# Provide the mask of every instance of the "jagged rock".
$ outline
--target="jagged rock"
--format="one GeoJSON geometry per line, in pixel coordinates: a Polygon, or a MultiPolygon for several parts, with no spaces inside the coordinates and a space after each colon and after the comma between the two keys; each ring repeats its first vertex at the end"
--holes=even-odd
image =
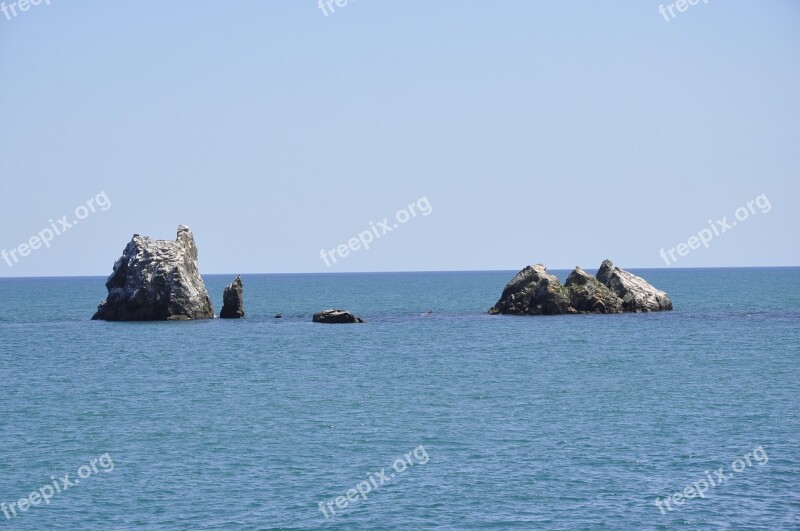
{"type": "Polygon", "coordinates": [[[538,264],[524,268],[508,283],[496,305],[489,310],[490,314],[555,315],[560,314],[642,312],[665,310],[672,310],[672,304],[665,292],[658,290],[639,277],[615,267],[606,259],[596,278],[577,267],[570,273],[565,284],[561,284],[556,277],[548,273],[544,265],[538,264]]]}
{"type": "Polygon", "coordinates": [[[674,306],[666,293],[657,289],[640,277],[614,266],[610,260],[605,260],[599,269],[596,276],[598,280],[622,299],[624,312],[646,312],[672,310],[674,306]]]}
{"type": "Polygon", "coordinates": [[[499,300],[489,312],[493,314],[512,314],[545,315],[572,313],[567,288],[561,284],[555,276],[547,273],[545,265],[539,264],[525,267],[525,268],[517,274],[505,288],[499,300]]]}
{"type": "Polygon", "coordinates": [[[244,317],[243,300],[243,284],[239,275],[233,282],[225,288],[223,296],[223,307],[220,313],[220,318],[231,319],[239,319],[244,317]]]}
{"type": "Polygon", "coordinates": [[[330,309],[314,314],[312,321],[316,323],[337,324],[364,323],[364,320],[344,310],[340,310],[330,309]]]}
{"type": "Polygon", "coordinates": [[[569,291],[570,306],[579,313],[621,313],[623,309],[623,301],[615,294],[593,276],[587,273],[579,267],[576,267],[567,278],[565,285],[569,291]]]}
{"type": "Polygon", "coordinates": [[[92,319],[114,321],[187,320],[213,318],[214,312],[209,296],[198,270],[198,253],[191,230],[182,224],[178,228],[176,241],[155,240],[135,234],[115,264],[113,271],[106,283],[109,294],[100,304],[92,319]]]}

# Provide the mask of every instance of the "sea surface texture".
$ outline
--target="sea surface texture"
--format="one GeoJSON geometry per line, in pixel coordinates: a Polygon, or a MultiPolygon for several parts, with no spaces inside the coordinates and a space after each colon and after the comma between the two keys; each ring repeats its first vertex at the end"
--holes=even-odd
{"type": "MultiPolygon", "coordinates": [[[[796,529],[800,527],[800,268],[634,271],[671,296],[675,311],[651,314],[527,317],[486,315],[515,271],[493,272],[290,275],[243,275],[246,319],[189,322],[111,323],[89,321],[105,291],[103,278],[0,279],[0,500],[10,516],[0,513],[0,529],[663,529],[667,528],[796,529]],[[368,321],[361,325],[312,324],[311,314],[329,308],[345,308],[368,321]]],[[[217,314],[221,309],[223,288],[236,276],[205,276],[217,314]]]]}

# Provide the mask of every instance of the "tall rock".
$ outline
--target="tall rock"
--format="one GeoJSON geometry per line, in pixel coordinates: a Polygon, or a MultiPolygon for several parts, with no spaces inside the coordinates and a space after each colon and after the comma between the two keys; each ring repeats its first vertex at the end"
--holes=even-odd
{"type": "Polygon", "coordinates": [[[155,240],[135,234],[115,264],[113,271],[106,283],[109,295],[100,304],[92,319],[112,321],[152,321],[206,319],[214,317],[214,311],[207,291],[198,269],[198,253],[191,230],[182,224],[178,228],[176,241],[155,240]]]}
{"type": "Polygon", "coordinates": [[[231,319],[239,319],[244,317],[243,298],[243,284],[239,275],[233,282],[225,288],[223,296],[223,307],[220,313],[220,318],[231,319]]]}

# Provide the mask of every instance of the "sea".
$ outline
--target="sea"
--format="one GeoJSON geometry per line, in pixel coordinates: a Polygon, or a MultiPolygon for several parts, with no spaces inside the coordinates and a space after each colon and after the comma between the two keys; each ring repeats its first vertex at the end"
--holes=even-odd
{"type": "MultiPolygon", "coordinates": [[[[246,319],[184,322],[116,323],[89,320],[106,291],[102,277],[0,279],[0,529],[600,529],[800,529],[800,268],[632,269],[672,298],[674,311],[648,314],[542,316],[494,316],[486,314],[516,271],[243,275],[246,319]],[[359,325],[312,324],[312,313],[329,308],[345,308],[367,321],[359,325]]],[[[223,289],[235,275],[204,276],[217,313],[221,309],[223,289]]],[[[563,280],[568,271],[552,271],[563,280]]]]}

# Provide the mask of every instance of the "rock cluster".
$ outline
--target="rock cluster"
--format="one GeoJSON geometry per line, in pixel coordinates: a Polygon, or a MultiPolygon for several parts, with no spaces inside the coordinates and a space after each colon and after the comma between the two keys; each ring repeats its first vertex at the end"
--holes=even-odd
{"type": "MultiPolygon", "coordinates": [[[[112,321],[148,321],[210,319],[214,317],[214,311],[198,267],[198,253],[191,230],[181,224],[175,241],[154,240],[136,234],[125,248],[106,283],[109,295],[100,304],[92,319],[112,321]]],[[[488,311],[492,314],[553,315],[561,314],[643,312],[671,310],[673,305],[666,293],[657,289],[641,278],[615,266],[608,260],[604,260],[595,277],[576,266],[563,285],[540,264],[525,267],[507,284],[495,306],[488,311]]],[[[224,291],[221,318],[232,319],[245,317],[242,279],[238,276],[224,291]]],[[[331,324],[364,323],[363,319],[341,309],[330,309],[313,314],[313,322],[331,324]]]]}
{"type": "Polygon", "coordinates": [[[316,323],[337,324],[364,323],[364,320],[344,310],[331,309],[316,313],[313,316],[312,321],[316,323]]]}
{"type": "Polygon", "coordinates": [[[244,317],[243,298],[243,284],[239,275],[233,282],[225,288],[223,296],[223,307],[220,314],[220,318],[229,319],[239,319],[244,317]]]}
{"type": "Polygon", "coordinates": [[[112,273],[105,284],[109,295],[100,304],[92,320],[126,321],[190,320],[214,318],[214,311],[207,291],[198,269],[198,253],[191,230],[182,224],[178,228],[176,241],[153,240],[147,237],[134,235],[115,264],[112,273]]]}
{"type": "Polygon", "coordinates": [[[657,289],[639,277],[614,266],[609,260],[605,260],[598,271],[596,278],[577,267],[571,272],[563,286],[555,276],[548,273],[545,266],[541,264],[528,266],[518,273],[507,285],[498,301],[488,313],[495,314],[549,315],[585,313],[610,313],[659,311],[672,309],[672,303],[666,293],[657,289]]]}

